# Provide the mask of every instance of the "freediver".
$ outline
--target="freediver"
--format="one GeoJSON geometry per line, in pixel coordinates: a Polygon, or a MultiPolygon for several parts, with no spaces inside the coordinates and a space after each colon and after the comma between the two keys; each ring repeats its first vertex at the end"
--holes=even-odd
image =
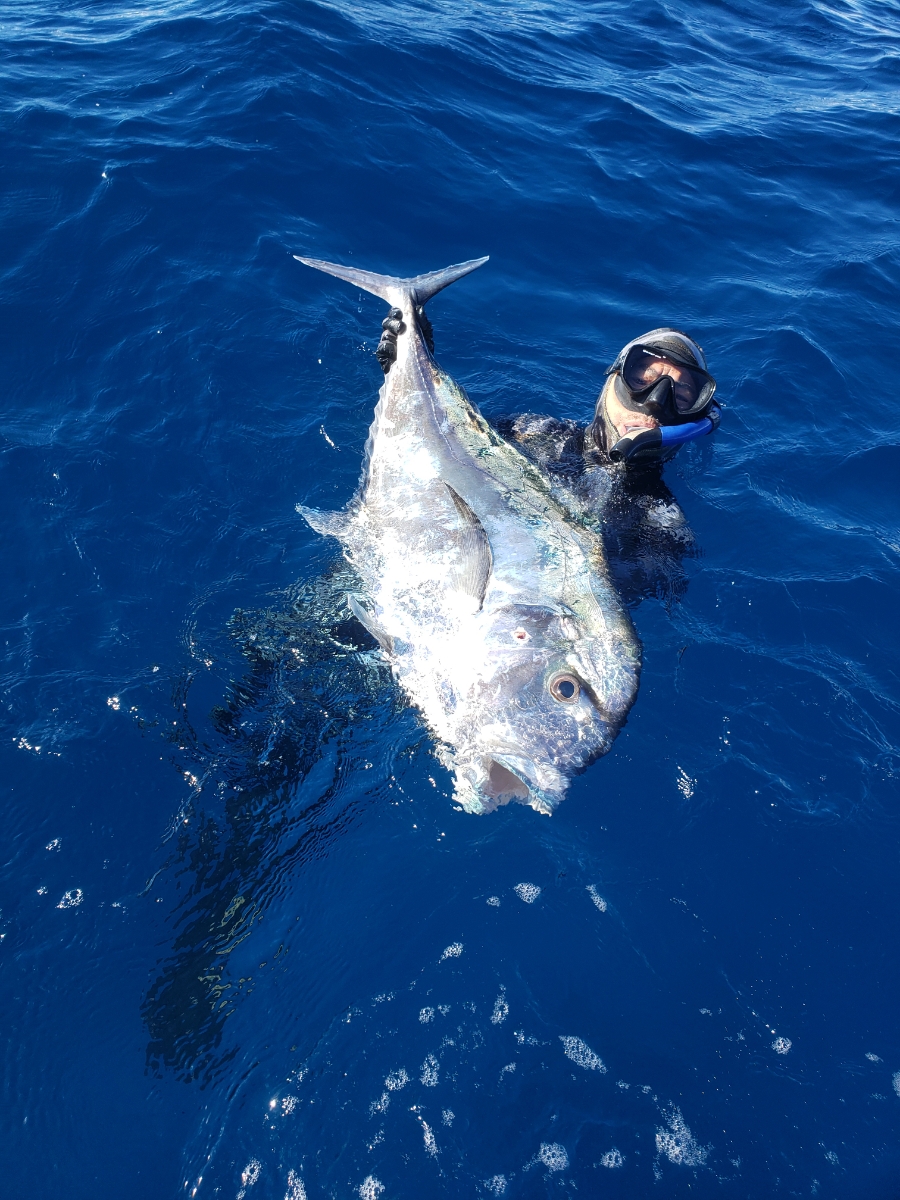
{"type": "Polygon", "coordinates": [[[688,584],[682,561],[698,554],[695,538],[676,499],[662,478],[662,468],[686,442],[706,436],[718,427],[721,412],[714,399],[716,385],[701,347],[684,332],[662,326],[627,343],[607,371],[607,378],[596,403],[593,420],[588,424],[527,413],[495,422],[498,431],[531,459],[553,482],[555,492],[579,520],[596,520],[605,543],[610,568],[623,600],[632,606],[651,595],[668,602],[680,597],[688,584]]]}
{"type": "MultiPolygon", "coordinates": [[[[604,540],[611,572],[624,601],[631,606],[652,595],[667,602],[681,597],[687,584],[682,560],[698,555],[695,538],[676,499],[662,478],[662,468],[686,442],[702,438],[719,428],[720,410],[714,399],[716,387],[701,346],[688,335],[671,327],[659,327],[627,343],[610,366],[590,424],[529,413],[493,420],[496,431],[519,448],[548,478],[555,493],[576,518],[596,525],[604,540]]],[[[400,310],[393,310],[385,320],[376,356],[386,375],[396,356],[396,337],[402,327],[400,310]]],[[[427,317],[420,308],[416,313],[428,347],[433,352],[433,332],[427,317]]]]}

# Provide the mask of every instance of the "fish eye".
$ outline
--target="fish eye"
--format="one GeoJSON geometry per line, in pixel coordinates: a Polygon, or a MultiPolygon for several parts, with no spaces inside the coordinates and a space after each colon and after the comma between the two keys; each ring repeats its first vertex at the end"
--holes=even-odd
{"type": "Polygon", "coordinates": [[[548,686],[551,694],[556,700],[565,703],[573,703],[577,701],[581,690],[580,682],[572,674],[562,673],[554,676],[550,681],[548,686]]]}

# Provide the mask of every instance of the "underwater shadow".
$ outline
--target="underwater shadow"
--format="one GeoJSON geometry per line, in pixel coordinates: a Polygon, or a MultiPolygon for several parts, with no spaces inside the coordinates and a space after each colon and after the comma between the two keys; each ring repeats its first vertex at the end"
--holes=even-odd
{"type": "Polygon", "coordinates": [[[246,673],[231,683],[225,701],[213,709],[205,738],[186,714],[191,677],[182,682],[174,699],[181,719],[173,736],[190,763],[195,792],[170,839],[174,844],[163,867],[183,894],[172,913],[176,934],[141,1007],[148,1031],[147,1069],[156,1075],[167,1069],[183,1080],[207,1085],[238,1052],[238,1047],[223,1049],[225,1025],[243,996],[252,990],[253,978],[232,976],[229,960],[298,867],[322,855],[378,793],[378,781],[367,775],[365,791],[347,787],[367,742],[382,732],[405,706],[372,639],[348,612],[345,597],[356,581],[347,565],[340,562],[322,577],[302,583],[282,596],[282,603],[266,610],[234,612],[226,634],[247,663],[246,673]]]}

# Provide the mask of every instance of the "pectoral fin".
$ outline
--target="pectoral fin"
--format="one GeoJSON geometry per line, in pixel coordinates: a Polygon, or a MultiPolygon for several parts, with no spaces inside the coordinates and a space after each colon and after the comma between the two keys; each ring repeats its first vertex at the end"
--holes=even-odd
{"type": "Polygon", "coordinates": [[[459,590],[471,596],[476,601],[479,611],[483,603],[492,567],[492,554],[489,540],[480,520],[463,498],[450,485],[445,483],[453,501],[459,519],[457,539],[459,562],[453,573],[452,583],[459,590]]]}
{"type": "Polygon", "coordinates": [[[348,593],[347,598],[348,606],[353,615],[389,656],[394,654],[394,645],[393,638],[382,629],[371,615],[353,595],[348,593]]]}

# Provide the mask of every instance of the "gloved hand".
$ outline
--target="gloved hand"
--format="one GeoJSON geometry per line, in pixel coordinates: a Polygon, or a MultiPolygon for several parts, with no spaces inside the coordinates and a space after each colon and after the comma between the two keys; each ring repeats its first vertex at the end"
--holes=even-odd
{"type": "Polygon", "coordinates": [[[405,330],[402,311],[398,308],[392,308],[388,316],[383,320],[382,325],[383,330],[379,344],[375,351],[375,355],[386,376],[397,357],[397,336],[405,330]]]}
{"type": "MultiPolygon", "coordinates": [[[[397,336],[406,330],[402,310],[393,307],[382,323],[383,331],[375,355],[386,376],[396,359],[397,351],[397,336]]],[[[430,353],[434,352],[433,330],[430,322],[422,306],[418,306],[415,311],[418,325],[430,353]]]]}

